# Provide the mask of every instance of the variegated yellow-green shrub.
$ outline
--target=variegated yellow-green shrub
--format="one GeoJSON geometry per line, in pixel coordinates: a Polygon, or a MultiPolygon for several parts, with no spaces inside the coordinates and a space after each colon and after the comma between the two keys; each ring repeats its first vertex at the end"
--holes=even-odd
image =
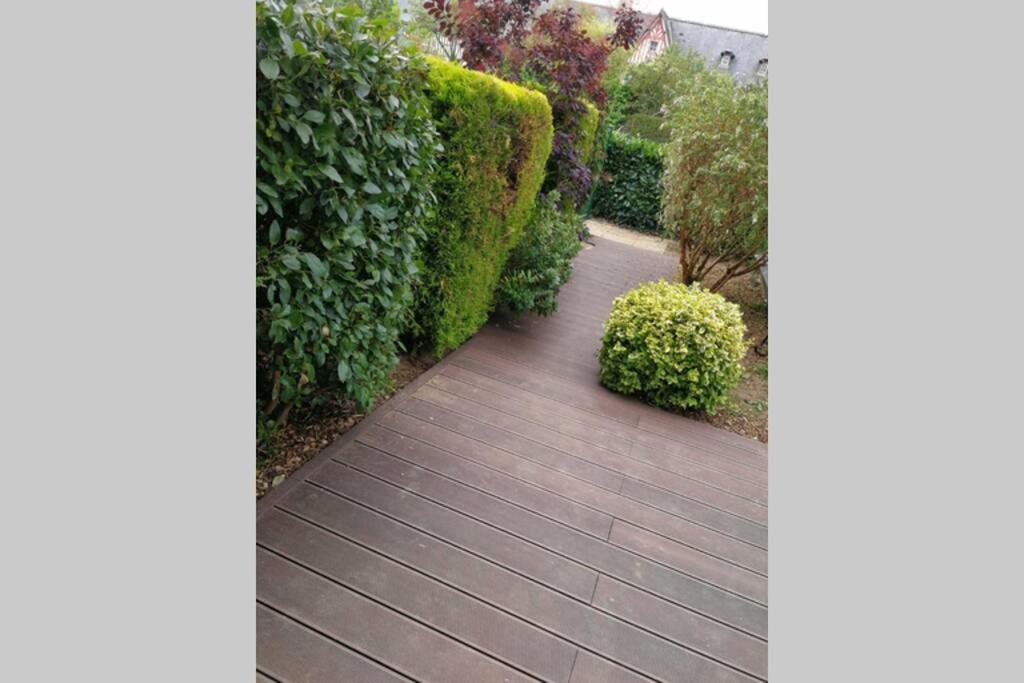
{"type": "Polygon", "coordinates": [[[599,354],[601,382],[611,390],[630,395],[635,395],[656,406],[713,411],[722,404],[742,375],[741,361],[747,350],[746,329],[738,306],[696,285],[689,286],[661,281],[644,284],[617,298],[607,321],[599,354]]]}

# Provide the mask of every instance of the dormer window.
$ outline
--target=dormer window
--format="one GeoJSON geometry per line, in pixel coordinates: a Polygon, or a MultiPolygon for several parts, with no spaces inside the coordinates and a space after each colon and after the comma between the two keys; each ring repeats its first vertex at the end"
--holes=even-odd
{"type": "Polygon", "coordinates": [[[726,71],[730,69],[734,58],[734,54],[728,51],[726,51],[721,53],[720,60],[718,64],[718,68],[726,71]]]}
{"type": "Polygon", "coordinates": [[[756,73],[756,75],[759,79],[763,79],[767,77],[768,69],[768,59],[763,59],[759,61],[756,73]]]}

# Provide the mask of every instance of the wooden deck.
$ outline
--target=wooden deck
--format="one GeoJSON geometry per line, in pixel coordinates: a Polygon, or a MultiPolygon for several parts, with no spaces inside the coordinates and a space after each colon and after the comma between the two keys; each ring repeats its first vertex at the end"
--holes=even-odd
{"type": "Polygon", "coordinates": [[[528,317],[516,328],[488,327],[376,411],[260,502],[257,525],[257,681],[364,683],[383,681],[632,683],[642,681],[748,681],[767,680],[767,455],[765,445],[619,397],[598,385],[595,352],[612,299],[641,281],[673,276],[674,258],[594,237],[597,246],[578,255],[574,275],[560,295],[560,312],[547,319],[528,317]]]}

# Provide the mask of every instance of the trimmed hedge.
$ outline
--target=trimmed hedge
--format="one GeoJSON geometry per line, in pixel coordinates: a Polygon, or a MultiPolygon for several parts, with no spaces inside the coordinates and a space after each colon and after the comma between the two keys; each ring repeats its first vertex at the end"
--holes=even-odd
{"type": "Polygon", "coordinates": [[[580,158],[586,166],[590,167],[594,159],[600,121],[600,112],[592,103],[586,102],[586,114],[582,116],[577,136],[577,140],[580,152],[580,158]]]}
{"type": "Polygon", "coordinates": [[[583,222],[572,209],[563,209],[560,195],[555,191],[537,200],[523,238],[511,254],[500,282],[497,298],[498,307],[516,315],[529,311],[544,315],[557,311],[556,297],[560,288],[571,276],[573,259],[582,246],[579,236],[583,229],[583,222]]]}
{"type": "Polygon", "coordinates": [[[656,143],[616,132],[611,132],[606,150],[600,181],[595,191],[591,208],[592,215],[608,219],[623,226],[646,232],[660,233],[662,228],[661,218],[662,180],[664,168],[664,147],[656,143]]]}
{"type": "Polygon", "coordinates": [[[445,143],[433,189],[437,199],[437,213],[427,224],[427,237],[421,253],[423,276],[415,291],[415,313],[409,329],[415,344],[439,356],[461,345],[483,325],[494,306],[494,294],[509,254],[519,241],[544,178],[545,165],[550,154],[553,130],[551,109],[544,94],[429,56],[429,98],[435,122],[445,143]]]}
{"type": "Polygon", "coordinates": [[[429,184],[437,140],[425,92],[426,65],[396,44],[394,24],[364,18],[355,6],[258,2],[256,6],[256,133],[256,224],[257,389],[264,412],[281,423],[287,419],[289,409],[319,386],[335,385],[365,409],[388,384],[388,374],[397,361],[398,336],[412,303],[411,281],[425,217],[432,203],[429,184]]]}
{"type": "Polygon", "coordinates": [[[601,383],[613,391],[638,396],[656,406],[713,411],[726,400],[728,394],[742,376],[742,360],[747,350],[746,331],[738,305],[697,286],[661,282],[642,285],[617,298],[606,324],[599,355],[601,383]]]}

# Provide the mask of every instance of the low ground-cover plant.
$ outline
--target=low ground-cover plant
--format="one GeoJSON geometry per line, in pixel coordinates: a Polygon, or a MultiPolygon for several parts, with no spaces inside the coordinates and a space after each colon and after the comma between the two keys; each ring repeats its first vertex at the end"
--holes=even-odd
{"type": "Polygon", "coordinates": [[[705,285],[717,292],[728,280],[757,270],[767,259],[768,223],[768,84],[737,86],[728,75],[707,71],[671,108],[668,120],[673,135],[666,151],[666,167],[663,185],[662,217],[666,232],[679,239],[681,276],[684,283],[704,281],[718,264],[726,265],[721,275],[705,285]]]}
{"type": "Polygon", "coordinates": [[[556,298],[560,287],[569,279],[572,271],[572,260],[581,248],[579,235],[583,228],[582,221],[573,210],[563,210],[561,198],[556,191],[538,200],[532,213],[523,238],[513,251],[506,265],[499,287],[497,298],[499,308],[515,314],[530,311],[547,316],[557,310],[556,298]]]}
{"type": "Polygon", "coordinates": [[[611,132],[606,146],[600,178],[594,194],[591,210],[593,215],[611,220],[626,227],[657,234],[661,228],[660,215],[661,211],[664,147],[656,143],[616,132],[611,132]]]}
{"type": "Polygon", "coordinates": [[[421,225],[432,203],[429,185],[437,139],[425,95],[425,64],[394,43],[394,23],[385,15],[368,20],[357,7],[311,3],[258,2],[257,6],[256,105],[257,135],[257,218],[256,222],[257,386],[264,419],[283,424],[293,406],[320,387],[334,386],[364,408],[386,387],[388,372],[395,366],[399,333],[412,301],[411,281],[416,274],[415,257],[423,234],[421,225]]]}
{"type": "Polygon", "coordinates": [[[546,98],[540,93],[431,56],[429,76],[430,107],[445,144],[433,188],[438,201],[436,213],[427,224],[427,236],[421,254],[423,274],[415,294],[415,311],[409,332],[418,345],[439,356],[463,343],[487,321],[506,259],[521,238],[541,185],[552,142],[552,113],[546,98]]]}
{"type": "Polygon", "coordinates": [[[742,377],[741,361],[746,352],[745,327],[738,305],[699,287],[662,282],[643,284],[616,299],[606,324],[599,355],[601,383],[614,391],[637,396],[654,405],[668,408],[697,409],[712,412],[725,402],[730,391],[742,377]]]}

